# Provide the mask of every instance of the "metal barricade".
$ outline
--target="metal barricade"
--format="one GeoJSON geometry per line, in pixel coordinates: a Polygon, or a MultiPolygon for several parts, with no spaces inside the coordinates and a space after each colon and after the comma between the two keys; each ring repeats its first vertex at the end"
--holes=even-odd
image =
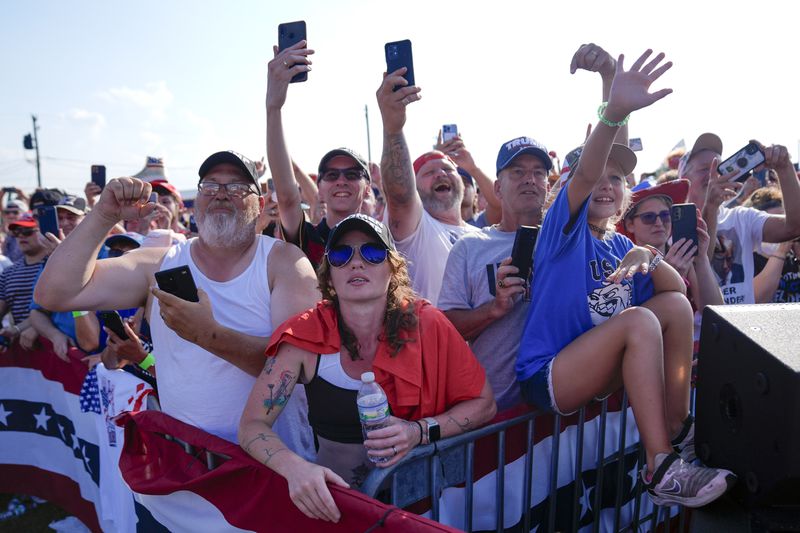
{"type": "MultiPolygon", "coordinates": [[[[606,440],[610,414],[607,399],[600,405],[599,414],[592,419],[592,436],[586,437],[586,409],[581,409],[577,415],[577,423],[562,429],[562,417],[533,411],[472,431],[413,449],[402,461],[388,468],[374,468],[360,489],[364,493],[401,508],[430,500],[430,518],[439,522],[442,514],[440,498],[444,489],[455,488],[463,492],[463,515],[459,524],[447,523],[473,532],[475,506],[481,504],[475,490],[476,443],[485,439],[495,439],[497,444],[497,465],[501,465],[494,473],[494,529],[499,532],[507,527],[524,531],[572,531],[585,530],[608,532],[655,531],[658,526],[667,531],[685,532],[688,526],[683,507],[661,508],[653,505],[645,492],[638,472],[644,464],[644,453],[638,442],[626,442],[627,433],[635,430],[635,422],[628,412],[627,398],[623,395],[620,411],[613,413],[619,437],[614,450],[606,454],[606,440]],[[537,423],[546,423],[541,419],[552,416],[554,432],[549,436],[551,448],[549,461],[546,502],[536,504],[544,504],[546,520],[534,524],[532,514],[532,484],[539,471],[534,465],[535,431],[537,423]],[[559,479],[564,480],[564,472],[559,477],[559,453],[574,447],[574,470],[570,469],[573,486],[569,492],[566,507],[564,495],[559,493],[559,479]],[[506,447],[513,444],[524,445],[524,454],[513,461],[524,458],[522,476],[514,475],[514,481],[506,481],[506,447]],[[505,499],[510,495],[521,494],[521,517],[511,526],[506,526],[505,499]],[[509,431],[518,426],[524,430],[519,437],[527,440],[523,443],[508,442],[509,431]],[[581,523],[582,508],[591,502],[592,524],[581,523]],[[584,454],[596,450],[595,466],[584,470],[584,454]],[[595,478],[591,501],[583,483],[585,478],[595,478]],[[636,473],[635,482],[631,481],[633,497],[623,491],[631,472],[636,473]],[[521,487],[512,485],[521,479],[521,487]],[[611,495],[612,506],[607,505],[611,495]]],[[[452,519],[453,509],[448,509],[448,514],[452,519]]]]}

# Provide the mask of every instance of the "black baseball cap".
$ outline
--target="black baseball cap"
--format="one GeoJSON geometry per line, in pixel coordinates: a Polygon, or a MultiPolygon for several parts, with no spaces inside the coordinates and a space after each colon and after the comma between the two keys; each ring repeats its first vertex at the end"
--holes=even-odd
{"type": "Polygon", "coordinates": [[[392,250],[396,249],[391,235],[387,226],[379,221],[365,214],[357,213],[345,218],[336,225],[331,231],[326,246],[326,252],[336,245],[339,239],[345,234],[350,231],[355,230],[361,231],[375,238],[388,249],[392,250]]]}
{"type": "Polygon", "coordinates": [[[230,150],[213,153],[200,166],[198,173],[201,180],[214,167],[221,164],[230,164],[237,167],[242,170],[247,177],[252,181],[259,195],[262,195],[261,188],[258,179],[258,173],[254,162],[240,153],[230,150]]]}
{"type": "Polygon", "coordinates": [[[371,180],[368,164],[362,156],[353,150],[345,147],[341,147],[330,151],[324,155],[319,164],[318,170],[317,181],[318,183],[320,181],[322,176],[327,169],[326,166],[329,161],[335,157],[339,156],[343,156],[351,158],[356,161],[359,168],[363,170],[368,181],[372,181],[371,180]]]}

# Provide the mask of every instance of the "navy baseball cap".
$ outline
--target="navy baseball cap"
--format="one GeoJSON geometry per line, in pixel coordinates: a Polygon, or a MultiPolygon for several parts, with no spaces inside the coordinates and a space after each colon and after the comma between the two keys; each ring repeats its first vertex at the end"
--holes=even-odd
{"type": "Polygon", "coordinates": [[[552,169],[553,164],[546,147],[534,139],[527,137],[519,137],[504,143],[501,147],[498,154],[496,166],[496,173],[498,174],[510,164],[518,156],[525,153],[533,155],[541,159],[548,171],[552,169]]]}

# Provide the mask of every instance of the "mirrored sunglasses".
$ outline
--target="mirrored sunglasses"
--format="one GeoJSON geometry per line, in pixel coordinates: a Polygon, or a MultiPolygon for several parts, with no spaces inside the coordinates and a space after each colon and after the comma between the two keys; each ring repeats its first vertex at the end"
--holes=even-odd
{"type": "MultiPolygon", "coordinates": [[[[365,261],[374,265],[378,265],[384,262],[388,255],[388,250],[383,246],[373,243],[364,243],[358,247],[361,258],[365,261]]],[[[354,255],[354,247],[347,245],[337,245],[329,250],[326,254],[329,264],[334,267],[340,268],[345,266],[350,262],[354,255]]]]}

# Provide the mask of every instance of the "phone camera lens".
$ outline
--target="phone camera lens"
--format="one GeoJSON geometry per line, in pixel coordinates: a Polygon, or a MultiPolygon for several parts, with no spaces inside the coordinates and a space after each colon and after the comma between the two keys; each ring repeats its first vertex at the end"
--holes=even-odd
{"type": "Polygon", "coordinates": [[[390,59],[396,59],[398,56],[398,50],[397,46],[390,46],[389,49],[389,55],[390,59]]]}
{"type": "Polygon", "coordinates": [[[742,157],[737,159],[737,164],[740,168],[744,168],[746,167],[748,163],[748,159],[746,157],[742,157]]]}
{"type": "Polygon", "coordinates": [[[756,153],[758,150],[757,146],[751,144],[747,146],[745,150],[747,154],[751,155],[756,153]]]}

